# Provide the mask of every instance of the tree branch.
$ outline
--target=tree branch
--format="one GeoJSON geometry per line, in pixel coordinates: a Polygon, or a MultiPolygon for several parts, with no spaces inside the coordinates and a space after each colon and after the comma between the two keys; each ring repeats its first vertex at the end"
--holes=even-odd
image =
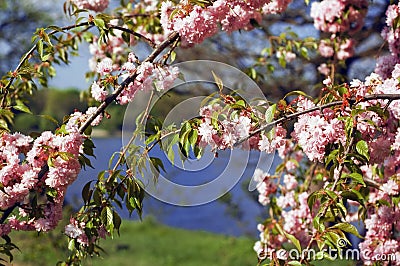
{"type": "MultiPolygon", "coordinates": [[[[134,72],[119,85],[113,93],[106,98],[104,102],[102,102],[95,112],[83,123],[79,129],[79,133],[83,134],[84,132],[97,117],[104,112],[104,111],[130,83],[134,81],[137,76],[137,72],[134,72]]],[[[156,47],[153,51],[143,62],[153,62],[157,57],[157,56],[161,54],[164,49],[173,43],[179,38],[179,34],[177,32],[173,32],[166,40],[156,47]]],[[[4,223],[5,221],[16,207],[20,204],[17,203],[3,211],[3,215],[0,219],[0,224],[4,223]]],[[[42,179],[49,169],[49,166],[45,163],[38,175],[38,180],[42,179]]]]}
{"type": "MultiPolygon", "coordinates": [[[[305,114],[316,111],[321,110],[335,106],[343,105],[343,101],[335,101],[320,106],[316,106],[312,108],[291,114],[285,116],[276,120],[266,124],[263,126],[252,132],[247,136],[236,142],[233,146],[236,147],[253,136],[265,130],[270,130],[274,126],[283,122],[292,120],[293,119],[305,114]]],[[[368,95],[357,101],[354,99],[349,100],[349,102],[353,102],[356,104],[360,102],[364,102],[372,100],[379,100],[377,99],[386,100],[400,100],[400,94],[371,94],[373,95],[368,95]]]]}

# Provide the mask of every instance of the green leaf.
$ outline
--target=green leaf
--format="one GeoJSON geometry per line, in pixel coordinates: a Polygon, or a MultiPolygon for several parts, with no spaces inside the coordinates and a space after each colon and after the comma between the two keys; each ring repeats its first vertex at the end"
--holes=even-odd
{"type": "Polygon", "coordinates": [[[100,18],[96,18],[94,19],[94,23],[98,28],[102,29],[106,29],[104,20],[100,18]]]}
{"type": "Polygon", "coordinates": [[[30,110],[21,100],[17,100],[16,103],[16,105],[12,107],[16,110],[21,111],[23,112],[32,114],[30,110]]]}
{"type": "Polygon", "coordinates": [[[289,265],[301,266],[302,264],[298,261],[289,261],[288,264],[289,265]]]}
{"type": "Polygon", "coordinates": [[[101,212],[101,219],[102,223],[108,226],[112,224],[113,224],[113,213],[110,207],[106,206],[108,207],[104,207],[101,212]]]}
{"type": "Polygon", "coordinates": [[[44,57],[43,56],[43,41],[40,39],[37,43],[37,48],[40,58],[44,57]]]}
{"type": "Polygon", "coordinates": [[[345,176],[348,177],[352,178],[352,180],[357,182],[363,185],[364,186],[366,186],[365,181],[364,183],[363,176],[361,174],[357,173],[352,173],[345,176]]]}
{"type": "Polygon", "coordinates": [[[274,118],[275,113],[276,109],[276,104],[272,104],[274,105],[269,106],[266,112],[265,113],[265,119],[266,123],[271,123],[274,118]]]}
{"type": "Polygon", "coordinates": [[[75,248],[75,239],[70,239],[68,243],[68,250],[73,251],[75,248]]]}
{"type": "Polygon", "coordinates": [[[106,207],[107,217],[107,223],[108,225],[112,225],[113,223],[113,212],[111,208],[110,207],[106,207]]]}
{"type": "Polygon", "coordinates": [[[335,225],[330,227],[330,229],[339,229],[348,233],[350,233],[360,238],[363,238],[359,233],[356,227],[353,225],[347,222],[343,222],[345,223],[339,223],[335,225]]]}
{"type": "Polygon", "coordinates": [[[193,148],[197,142],[198,138],[198,134],[197,130],[191,130],[189,134],[189,139],[188,137],[189,143],[190,143],[193,148]]]}
{"type": "Polygon", "coordinates": [[[85,185],[82,190],[82,199],[84,200],[84,204],[85,204],[89,203],[91,196],[93,192],[93,190],[90,190],[90,186],[93,181],[93,180],[85,184],[85,185]]]}
{"type": "Polygon", "coordinates": [[[151,135],[150,136],[146,138],[145,143],[147,145],[153,142],[154,141],[159,139],[160,138],[160,134],[158,131],[157,134],[151,135]]]}
{"type": "Polygon", "coordinates": [[[2,119],[0,119],[0,129],[3,129],[9,131],[8,125],[6,121],[2,119]]]}
{"type": "Polygon", "coordinates": [[[49,157],[47,161],[47,165],[50,167],[54,167],[53,158],[51,157],[49,157]]]}
{"type": "Polygon", "coordinates": [[[222,91],[224,86],[223,87],[223,82],[221,78],[214,73],[214,71],[212,71],[212,74],[214,78],[215,82],[218,87],[220,91],[222,91]]]}
{"type": "Polygon", "coordinates": [[[176,57],[176,52],[174,51],[172,51],[170,55],[171,63],[175,61],[176,57]]]}
{"type": "Polygon", "coordinates": [[[160,167],[165,173],[166,171],[163,164],[162,160],[158,158],[154,157],[149,157],[150,160],[152,164],[157,170],[159,173],[160,171],[160,167]]]}
{"type": "Polygon", "coordinates": [[[307,59],[309,59],[308,51],[306,47],[302,47],[300,50],[300,52],[301,56],[307,59]]]}
{"type": "Polygon", "coordinates": [[[337,197],[336,193],[327,189],[323,191],[331,198],[331,199],[336,200],[338,196],[337,197]]]}
{"type": "Polygon", "coordinates": [[[298,251],[301,252],[301,246],[299,240],[294,236],[284,231],[281,226],[277,223],[276,222],[275,226],[281,235],[283,235],[294,244],[298,251]]]}
{"type": "Polygon", "coordinates": [[[366,141],[362,140],[361,140],[357,142],[356,147],[357,152],[361,155],[365,157],[369,160],[370,159],[369,154],[368,145],[366,141]]]}
{"type": "Polygon", "coordinates": [[[119,235],[119,231],[122,221],[120,217],[117,212],[113,212],[113,223],[119,235]]]}
{"type": "Polygon", "coordinates": [[[313,192],[309,195],[309,196],[307,200],[307,204],[308,204],[310,210],[313,210],[314,208],[315,202],[322,197],[322,195],[321,191],[315,191],[313,192]]]}

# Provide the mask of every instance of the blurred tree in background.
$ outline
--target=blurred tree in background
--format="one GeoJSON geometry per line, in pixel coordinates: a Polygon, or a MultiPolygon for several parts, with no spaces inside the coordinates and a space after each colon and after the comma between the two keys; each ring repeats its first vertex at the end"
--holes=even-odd
{"type": "Polygon", "coordinates": [[[35,0],[29,1],[1,0],[0,5],[0,74],[3,75],[9,70],[14,69],[22,55],[28,50],[31,45],[31,38],[37,27],[42,27],[47,25],[51,25],[55,20],[61,17],[54,10],[54,1],[35,0]]]}

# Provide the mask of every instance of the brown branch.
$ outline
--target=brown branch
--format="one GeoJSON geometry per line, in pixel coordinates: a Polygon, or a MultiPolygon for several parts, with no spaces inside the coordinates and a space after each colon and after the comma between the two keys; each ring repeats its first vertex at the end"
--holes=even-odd
{"type": "MultiPolygon", "coordinates": [[[[298,112],[287,115],[276,120],[266,124],[263,126],[252,132],[247,136],[243,138],[236,142],[233,146],[236,147],[253,136],[261,132],[266,130],[270,130],[272,127],[284,122],[289,121],[302,115],[312,112],[325,109],[330,107],[342,105],[344,101],[335,101],[320,106],[316,106],[312,108],[298,112]]],[[[354,99],[348,101],[352,103],[357,103],[362,102],[381,99],[382,100],[400,100],[400,94],[371,94],[373,95],[368,95],[357,101],[354,99]]]]}
{"type": "MultiPolygon", "coordinates": [[[[79,129],[79,133],[83,134],[84,132],[90,125],[99,115],[103,113],[107,106],[111,104],[117,97],[130,83],[134,81],[138,74],[135,71],[119,85],[116,88],[113,93],[108,96],[97,108],[95,112],[83,123],[79,129]]],[[[156,58],[164,49],[176,41],[179,37],[178,32],[173,32],[166,40],[156,47],[153,51],[143,62],[153,62],[156,58]]]]}
{"type": "Polygon", "coordinates": [[[107,26],[112,29],[116,29],[130,34],[134,36],[144,40],[147,43],[153,48],[157,47],[156,46],[154,42],[150,39],[141,34],[126,28],[119,26],[117,26],[109,24],[107,26]]]}

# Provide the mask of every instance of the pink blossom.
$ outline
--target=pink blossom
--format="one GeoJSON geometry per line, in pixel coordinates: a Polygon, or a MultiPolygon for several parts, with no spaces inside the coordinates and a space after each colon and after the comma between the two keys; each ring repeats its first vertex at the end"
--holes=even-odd
{"type": "Polygon", "coordinates": [[[296,169],[298,167],[298,163],[297,163],[292,160],[288,160],[285,164],[285,167],[287,171],[291,171],[296,169]]]}
{"type": "Polygon", "coordinates": [[[340,60],[345,60],[348,58],[352,57],[354,53],[354,41],[351,39],[347,39],[340,43],[339,49],[336,56],[340,60]]]}
{"type": "Polygon", "coordinates": [[[399,79],[400,77],[400,64],[396,64],[392,72],[392,77],[395,79],[399,79]]]}
{"type": "Polygon", "coordinates": [[[386,55],[384,56],[380,56],[377,60],[375,70],[375,72],[379,75],[384,79],[386,79],[392,76],[392,72],[394,72],[394,66],[398,64],[400,61],[397,56],[390,55],[386,55]]]}
{"type": "MultiPolygon", "coordinates": [[[[99,125],[102,119],[103,119],[103,115],[101,114],[100,114],[91,122],[91,126],[95,126],[99,125]]],[[[89,107],[86,112],[87,117],[89,117],[94,114],[97,110],[97,108],[95,107],[89,107]]]]}
{"type": "Polygon", "coordinates": [[[179,68],[177,67],[170,67],[167,66],[163,67],[159,67],[155,68],[154,73],[155,71],[155,88],[160,91],[170,89],[179,74],[179,68]]]}
{"type": "Polygon", "coordinates": [[[365,16],[367,12],[368,2],[365,0],[356,1],[348,0],[324,0],[320,2],[313,2],[311,6],[311,11],[310,15],[314,20],[314,26],[321,31],[335,33],[342,32],[346,32],[353,33],[361,29],[363,22],[365,16]]]}
{"type": "Polygon", "coordinates": [[[108,95],[108,91],[103,87],[98,84],[98,83],[94,81],[91,87],[91,94],[93,98],[97,101],[102,102],[105,100],[108,95]]]}
{"type": "Polygon", "coordinates": [[[321,40],[319,45],[318,47],[319,53],[320,51],[321,56],[326,57],[328,58],[333,56],[334,52],[334,50],[333,48],[328,41],[324,40],[321,40]]]}
{"type": "Polygon", "coordinates": [[[161,18],[160,22],[163,27],[167,32],[176,31],[179,33],[182,42],[182,46],[191,46],[197,43],[201,43],[204,39],[209,37],[213,35],[217,32],[217,27],[215,19],[211,12],[209,10],[201,8],[200,6],[194,6],[192,10],[186,15],[175,15],[170,21],[170,16],[172,12],[175,8],[171,2],[167,1],[162,4],[161,9],[161,18]]]}
{"type": "Polygon", "coordinates": [[[275,14],[284,12],[292,1],[293,0],[273,0],[271,1],[266,3],[263,7],[263,13],[268,14],[275,14]]]}
{"type": "Polygon", "coordinates": [[[394,143],[392,145],[392,149],[395,150],[400,150],[400,128],[399,128],[396,133],[394,143]]]}
{"type": "Polygon", "coordinates": [[[84,234],[83,230],[77,227],[76,225],[72,224],[67,224],[69,225],[65,226],[64,233],[71,238],[76,238],[83,234],[84,234]]]}
{"type": "Polygon", "coordinates": [[[294,190],[298,185],[298,183],[295,176],[288,174],[284,175],[284,177],[283,182],[288,190],[294,190]]]}
{"type": "Polygon", "coordinates": [[[400,14],[400,7],[397,5],[389,5],[386,12],[386,21],[385,21],[388,26],[393,26],[393,24],[395,20],[400,14]]]}
{"type": "Polygon", "coordinates": [[[198,131],[198,135],[201,136],[201,146],[206,146],[207,144],[211,144],[214,142],[213,137],[214,134],[216,134],[216,130],[212,127],[212,125],[205,123],[203,123],[199,126],[198,131]]]}
{"type": "Polygon", "coordinates": [[[317,160],[322,162],[323,158],[325,154],[325,146],[329,143],[335,143],[343,140],[344,132],[344,127],[342,121],[335,119],[328,121],[324,118],[318,115],[305,114],[307,115],[302,115],[294,125],[294,131],[292,134],[293,138],[297,141],[311,161],[317,160]]]}
{"type": "Polygon", "coordinates": [[[107,57],[103,59],[97,64],[96,71],[98,73],[101,75],[103,75],[111,73],[113,69],[113,60],[107,57]]]}
{"type": "Polygon", "coordinates": [[[267,136],[263,135],[261,135],[261,137],[259,141],[258,146],[259,150],[262,151],[269,153],[273,152],[274,151],[274,147],[273,147],[271,142],[270,141],[267,136]]]}
{"type": "Polygon", "coordinates": [[[105,10],[108,6],[109,4],[109,0],[71,0],[81,9],[89,9],[97,12],[101,12],[105,10]]]}
{"type": "MultiPolygon", "coordinates": [[[[153,74],[155,67],[152,63],[148,62],[144,62],[137,67],[136,75],[137,75],[134,81],[128,84],[128,86],[123,90],[121,94],[118,95],[117,99],[121,105],[127,104],[132,101],[135,95],[138,90],[149,91],[153,89],[153,82],[155,78],[153,74]]],[[[171,77],[169,76],[164,78],[171,80],[171,77]]],[[[157,78],[161,78],[161,75],[158,75],[157,78]]]]}
{"type": "Polygon", "coordinates": [[[259,196],[258,199],[259,203],[265,206],[269,204],[270,200],[269,196],[277,191],[277,186],[275,182],[270,178],[269,174],[257,168],[254,173],[253,176],[253,180],[257,182],[258,182],[257,187],[257,191],[259,192],[259,196]]]}
{"type": "Polygon", "coordinates": [[[394,195],[398,194],[399,190],[399,185],[393,180],[391,179],[387,181],[389,182],[384,183],[381,187],[382,191],[388,194],[389,195],[394,195]]]}

